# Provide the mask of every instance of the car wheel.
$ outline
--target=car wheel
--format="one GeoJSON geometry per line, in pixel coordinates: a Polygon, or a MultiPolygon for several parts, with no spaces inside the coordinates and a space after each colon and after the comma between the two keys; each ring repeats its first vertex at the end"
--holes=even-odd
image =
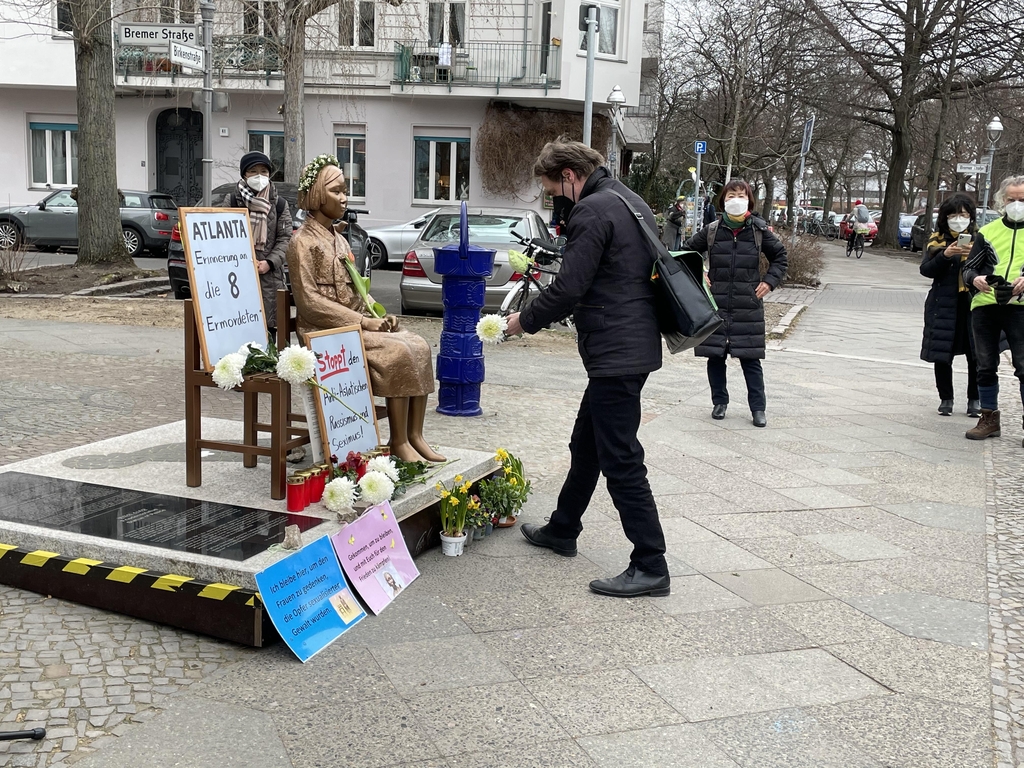
{"type": "Polygon", "coordinates": [[[367,254],[368,268],[371,270],[386,268],[388,264],[388,257],[387,250],[383,243],[376,239],[370,238],[366,247],[367,254]]]}
{"type": "Polygon", "coordinates": [[[22,242],[22,237],[20,229],[17,224],[11,221],[4,221],[0,223],[0,250],[17,250],[20,246],[22,242]]]}
{"type": "Polygon", "coordinates": [[[143,250],[143,243],[142,238],[138,231],[131,227],[123,227],[123,235],[125,248],[128,252],[129,256],[133,258],[139,256],[143,250]]]}

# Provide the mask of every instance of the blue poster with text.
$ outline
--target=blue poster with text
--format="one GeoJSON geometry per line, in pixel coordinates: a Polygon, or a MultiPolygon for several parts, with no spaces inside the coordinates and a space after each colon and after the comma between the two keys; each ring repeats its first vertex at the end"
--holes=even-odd
{"type": "Polygon", "coordinates": [[[255,578],[263,604],[280,636],[303,663],[331,643],[366,616],[365,612],[347,583],[332,545],[328,537],[324,536],[255,575],[255,578]]]}

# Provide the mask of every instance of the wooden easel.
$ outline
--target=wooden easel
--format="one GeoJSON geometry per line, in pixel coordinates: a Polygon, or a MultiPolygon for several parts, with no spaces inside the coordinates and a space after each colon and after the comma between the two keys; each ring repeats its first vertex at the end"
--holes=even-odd
{"type": "MultiPolygon", "coordinates": [[[[203,369],[200,343],[192,300],[184,301],[185,366],[186,476],[187,487],[199,487],[202,483],[201,453],[203,449],[243,453],[243,465],[248,468],[256,467],[258,456],[269,456],[271,465],[271,499],[284,499],[287,473],[286,457],[289,451],[310,442],[305,416],[291,412],[291,389],[289,384],[272,373],[263,373],[246,376],[244,382],[233,390],[243,392],[243,440],[239,442],[203,440],[201,430],[202,408],[202,387],[216,387],[211,373],[203,369]],[[259,423],[258,406],[260,393],[270,394],[271,403],[270,423],[259,423]],[[257,444],[260,432],[270,433],[270,448],[257,444]]],[[[289,291],[277,290],[277,345],[280,350],[288,345],[296,324],[292,316],[293,301],[289,291]]]]}

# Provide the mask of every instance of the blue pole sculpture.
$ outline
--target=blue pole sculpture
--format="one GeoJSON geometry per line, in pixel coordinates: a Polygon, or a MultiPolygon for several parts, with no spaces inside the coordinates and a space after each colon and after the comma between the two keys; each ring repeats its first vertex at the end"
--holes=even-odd
{"type": "Polygon", "coordinates": [[[484,360],[482,344],[476,334],[476,328],[484,302],[486,278],[492,275],[495,251],[469,244],[467,204],[462,202],[460,220],[460,242],[434,249],[435,271],[442,276],[442,297],[444,308],[443,328],[437,360],[437,377],[439,384],[437,413],[453,416],[478,416],[482,414],[480,403],[480,386],[484,379],[484,360]]]}

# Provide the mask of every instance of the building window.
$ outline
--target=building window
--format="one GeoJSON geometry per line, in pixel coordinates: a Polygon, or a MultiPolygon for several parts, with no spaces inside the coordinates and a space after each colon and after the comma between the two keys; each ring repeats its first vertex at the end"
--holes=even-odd
{"type": "Polygon", "coordinates": [[[31,145],[31,170],[32,186],[43,187],[50,185],[69,185],[78,183],[77,125],[71,124],[43,123],[30,123],[31,145]]]}
{"type": "Polygon", "coordinates": [[[61,33],[73,33],[73,21],[72,12],[70,4],[67,0],[57,0],[56,5],[56,30],[61,33]]]}
{"type": "Polygon", "coordinates": [[[339,45],[351,48],[355,46],[373,48],[375,43],[375,8],[373,0],[343,0],[339,4],[339,45]]]}
{"type": "Polygon", "coordinates": [[[414,186],[414,199],[418,202],[452,202],[469,199],[470,153],[470,139],[437,138],[416,136],[415,141],[414,186]]]}
{"type": "Polygon", "coordinates": [[[271,180],[279,182],[284,181],[284,164],[285,160],[284,143],[284,132],[250,130],[249,135],[249,151],[257,151],[262,152],[270,158],[273,166],[271,170],[271,180]]]}
{"type": "Polygon", "coordinates": [[[366,173],[365,162],[365,135],[353,133],[336,134],[336,154],[345,176],[349,197],[362,199],[366,197],[365,186],[366,173]]]}
{"type": "Polygon", "coordinates": [[[428,2],[428,44],[433,47],[446,42],[455,47],[460,47],[465,40],[466,24],[466,4],[462,2],[428,2]]]}
{"type": "MultiPolygon", "coordinates": [[[[619,3],[598,3],[598,44],[597,53],[613,56],[617,54],[619,3]]],[[[585,51],[587,35],[586,31],[580,31],[580,50],[585,51]]]]}
{"type": "Polygon", "coordinates": [[[281,14],[281,8],[278,0],[243,0],[242,9],[243,34],[250,37],[259,37],[276,38],[278,31],[281,14]]]}

